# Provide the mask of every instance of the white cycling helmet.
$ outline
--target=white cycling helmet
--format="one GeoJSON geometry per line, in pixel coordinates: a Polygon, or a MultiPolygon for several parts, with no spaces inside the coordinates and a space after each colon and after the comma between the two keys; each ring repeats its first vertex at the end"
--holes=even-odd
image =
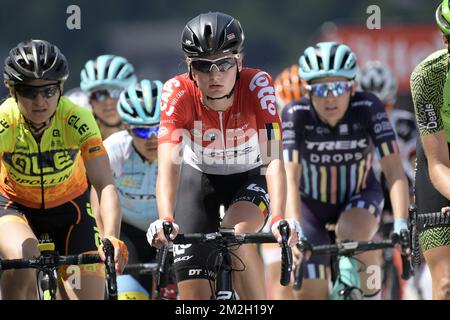
{"type": "Polygon", "coordinates": [[[379,61],[368,61],[360,71],[357,78],[359,85],[361,90],[373,93],[385,104],[390,103],[394,103],[396,99],[398,87],[397,81],[394,75],[388,67],[379,61]]]}
{"type": "Polygon", "coordinates": [[[79,88],[77,87],[65,92],[64,96],[79,106],[80,106],[92,112],[92,107],[89,102],[89,98],[88,94],[79,88]]]}

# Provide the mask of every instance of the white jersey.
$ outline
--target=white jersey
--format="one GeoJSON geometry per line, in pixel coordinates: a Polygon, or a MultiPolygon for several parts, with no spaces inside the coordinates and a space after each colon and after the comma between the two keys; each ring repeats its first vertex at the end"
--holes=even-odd
{"type": "Polygon", "coordinates": [[[114,133],[103,142],[108,154],[115,181],[119,194],[121,206],[123,214],[123,221],[143,231],[147,231],[149,224],[158,219],[158,213],[156,203],[156,188],[157,162],[155,161],[150,164],[137,152],[132,143],[132,138],[126,130],[114,133]]]}

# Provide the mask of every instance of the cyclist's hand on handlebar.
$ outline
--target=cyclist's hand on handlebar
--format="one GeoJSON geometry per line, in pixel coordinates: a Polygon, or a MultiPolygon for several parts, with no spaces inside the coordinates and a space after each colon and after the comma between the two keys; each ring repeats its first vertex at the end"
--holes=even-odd
{"type": "Polygon", "coordinates": [[[302,252],[299,245],[295,245],[297,246],[294,246],[292,251],[293,253],[294,266],[298,266],[301,262],[302,260],[306,260],[306,261],[310,258],[311,254],[311,251],[302,252]]]}
{"type": "Polygon", "coordinates": [[[290,230],[289,234],[288,245],[291,247],[295,246],[300,240],[303,235],[302,229],[299,223],[295,219],[284,219],[278,218],[277,220],[276,216],[271,227],[272,232],[275,237],[280,244],[281,242],[281,236],[278,227],[281,221],[284,220],[288,223],[290,230]]]}
{"type": "MultiPolygon", "coordinates": [[[[409,231],[408,230],[407,220],[402,218],[395,218],[394,221],[394,228],[393,233],[398,235],[399,236],[400,236],[403,230],[409,231]]],[[[400,243],[399,243],[395,245],[395,248],[399,250],[403,255],[407,255],[410,254],[410,249],[408,248],[405,253],[404,251],[406,251],[402,247],[400,243]]]]}
{"type": "Polygon", "coordinates": [[[441,213],[449,212],[450,211],[450,207],[442,207],[441,209],[441,213]]]}
{"type": "Polygon", "coordinates": [[[147,240],[149,244],[157,248],[160,248],[169,241],[164,235],[163,224],[166,221],[172,223],[172,231],[170,235],[170,240],[175,239],[177,235],[179,230],[179,226],[175,222],[174,220],[168,219],[159,219],[151,223],[147,231],[147,240]]]}
{"type": "MultiPolygon", "coordinates": [[[[121,274],[128,262],[128,249],[125,243],[122,241],[112,236],[108,236],[104,238],[109,239],[114,248],[114,258],[116,273],[121,274]]],[[[103,248],[103,244],[99,246],[98,250],[100,258],[105,262],[106,258],[103,248]]]]}

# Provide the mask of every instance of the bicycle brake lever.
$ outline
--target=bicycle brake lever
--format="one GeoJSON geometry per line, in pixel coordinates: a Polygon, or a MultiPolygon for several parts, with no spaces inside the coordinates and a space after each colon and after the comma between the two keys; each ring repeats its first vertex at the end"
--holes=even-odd
{"type": "Polygon", "coordinates": [[[288,241],[290,230],[287,221],[281,220],[278,227],[282,240],[281,244],[282,252],[281,266],[280,285],[286,286],[290,283],[290,279],[291,275],[293,262],[292,253],[292,249],[288,246],[288,241]]]}
{"type": "Polygon", "coordinates": [[[173,230],[173,226],[171,222],[165,221],[163,223],[163,228],[164,234],[167,240],[170,241],[170,234],[171,234],[173,230]]]}
{"type": "Polygon", "coordinates": [[[117,287],[116,276],[114,256],[114,247],[109,239],[105,238],[102,241],[103,245],[103,249],[106,257],[105,263],[107,283],[108,289],[108,300],[117,300],[117,287]]]}
{"type": "Polygon", "coordinates": [[[401,277],[405,280],[409,279],[413,274],[413,270],[411,267],[410,259],[409,258],[406,254],[407,254],[407,250],[410,249],[410,240],[409,231],[407,230],[401,230],[400,233],[400,237],[399,239],[401,247],[402,252],[401,256],[402,262],[402,267],[403,271],[401,277]]]}

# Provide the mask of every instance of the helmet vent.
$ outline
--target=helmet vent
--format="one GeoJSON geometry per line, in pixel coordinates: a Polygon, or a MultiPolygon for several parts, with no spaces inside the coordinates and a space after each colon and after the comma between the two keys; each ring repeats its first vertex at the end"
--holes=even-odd
{"type": "Polygon", "coordinates": [[[213,34],[212,29],[210,25],[206,25],[204,31],[204,36],[207,43],[207,47],[208,49],[212,49],[213,47],[213,34]]]}
{"type": "MultiPolygon", "coordinates": [[[[328,68],[330,69],[334,69],[335,60],[336,56],[336,52],[338,47],[337,45],[333,45],[330,50],[330,59],[328,68]]],[[[341,69],[345,66],[344,65],[346,58],[344,58],[341,63],[341,66],[338,68],[341,69]]]]}

